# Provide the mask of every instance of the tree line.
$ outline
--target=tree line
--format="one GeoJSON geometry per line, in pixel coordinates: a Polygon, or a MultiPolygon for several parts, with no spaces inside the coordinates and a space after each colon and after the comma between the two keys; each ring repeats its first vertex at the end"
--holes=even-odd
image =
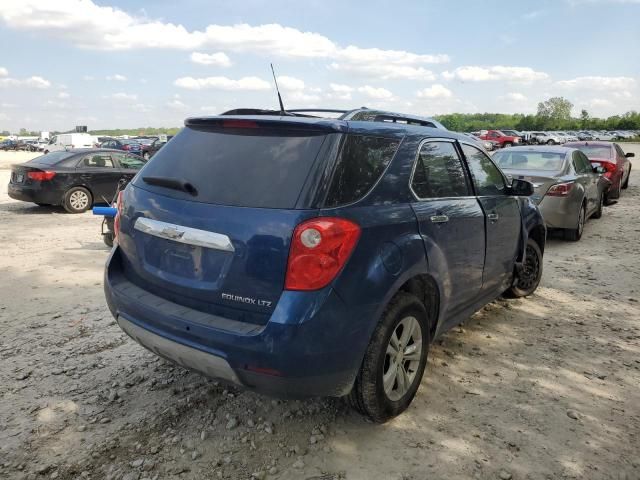
{"type": "Polygon", "coordinates": [[[489,113],[482,113],[468,114],[456,113],[436,116],[435,118],[450,130],[456,131],[467,132],[490,129],[512,129],[524,131],[569,130],[640,130],[640,112],[630,111],[622,115],[616,115],[605,118],[591,117],[587,110],[582,109],[578,117],[572,117],[571,112],[574,104],[562,97],[553,97],[544,102],[539,102],[536,115],[489,113]]]}

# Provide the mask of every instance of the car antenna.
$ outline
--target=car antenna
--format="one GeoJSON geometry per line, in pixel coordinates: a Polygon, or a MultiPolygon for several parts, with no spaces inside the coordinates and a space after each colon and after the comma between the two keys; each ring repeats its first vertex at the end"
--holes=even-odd
{"type": "Polygon", "coordinates": [[[280,92],[275,74],[273,64],[271,63],[270,65],[276,89],[280,108],[280,114],[283,116],[287,115],[287,113],[285,110],[280,92]]]}

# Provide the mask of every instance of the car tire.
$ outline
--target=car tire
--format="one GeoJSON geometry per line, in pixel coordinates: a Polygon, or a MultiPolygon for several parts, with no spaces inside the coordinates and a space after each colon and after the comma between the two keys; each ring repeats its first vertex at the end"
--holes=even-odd
{"type": "Polygon", "coordinates": [[[549,140],[545,143],[547,143],[547,145],[554,145],[555,143],[553,140],[549,140]]]}
{"type": "Polygon", "coordinates": [[[604,204],[605,202],[605,193],[601,192],[599,199],[598,207],[594,213],[593,212],[592,218],[596,219],[600,219],[602,217],[604,204]]]}
{"type": "Polygon", "coordinates": [[[398,415],[408,408],[418,389],[426,366],[431,334],[431,322],[425,306],[415,295],[400,291],[388,304],[372,336],[353,387],[347,398],[351,406],[377,423],[382,423],[398,415]],[[403,332],[409,332],[409,337],[403,338],[403,332]],[[405,355],[411,355],[411,360],[406,360],[405,355]]]}
{"type": "Polygon", "coordinates": [[[543,270],[543,254],[537,242],[530,237],[527,242],[525,260],[522,272],[514,276],[513,285],[505,292],[505,296],[513,298],[519,298],[528,296],[534,293],[540,282],[543,270]]]}
{"type": "Polygon", "coordinates": [[[564,233],[565,233],[565,239],[571,241],[578,241],[581,239],[584,228],[584,224],[586,223],[586,208],[583,202],[579,211],[577,224],[575,229],[566,229],[564,233]]]}
{"type": "Polygon", "coordinates": [[[91,193],[85,187],[73,187],[66,192],[64,196],[63,206],[67,212],[76,214],[77,213],[83,213],[92,207],[93,201],[91,193]]]}
{"type": "Polygon", "coordinates": [[[44,152],[45,155],[49,153],[48,149],[47,151],[46,149],[44,152]]]}

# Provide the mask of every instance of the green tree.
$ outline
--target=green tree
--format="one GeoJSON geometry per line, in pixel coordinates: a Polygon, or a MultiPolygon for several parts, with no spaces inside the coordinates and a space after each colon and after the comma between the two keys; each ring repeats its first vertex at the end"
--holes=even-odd
{"type": "Polygon", "coordinates": [[[586,109],[582,109],[580,115],[580,124],[582,129],[586,129],[589,122],[590,117],[588,112],[586,109]]]}
{"type": "Polygon", "coordinates": [[[558,128],[562,126],[562,123],[571,119],[571,112],[573,105],[571,102],[562,97],[553,97],[538,104],[538,109],[537,114],[538,116],[548,120],[551,128],[558,128]]]}

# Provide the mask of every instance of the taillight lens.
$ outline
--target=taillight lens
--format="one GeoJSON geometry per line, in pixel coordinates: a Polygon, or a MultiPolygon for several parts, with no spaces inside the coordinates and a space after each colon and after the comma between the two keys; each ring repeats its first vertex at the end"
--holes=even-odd
{"type": "Polygon", "coordinates": [[[294,231],[289,256],[285,284],[285,289],[290,290],[307,291],[321,289],[330,283],[336,276],[347,262],[359,238],[361,231],[360,227],[355,223],[345,219],[332,217],[320,217],[301,223],[294,231]]]}
{"type": "Polygon", "coordinates": [[[123,150],[127,150],[127,152],[130,148],[130,145],[126,144],[124,145],[123,146],[123,150]]]}
{"type": "Polygon", "coordinates": [[[27,177],[32,180],[37,181],[49,181],[55,177],[56,173],[52,171],[33,171],[27,173],[27,177]]]}
{"type": "Polygon", "coordinates": [[[117,211],[116,215],[114,219],[114,237],[117,238],[119,234],[120,228],[120,218],[122,213],[123,207],[123,202],[122,200],[123,192],[119,190],[116,202],[116,207],[117,211]]]}
{"type": "Polygon", "coordinates": [[[612,178],[617,169],[617,165],[615,163],[609,162],[602,162],[601,164],[606,170],[605,174],[603,175],[609,179],[611,179],[612,178]]]}
{"type": "Polygon", "coordinates": [[[546,195],[551,196],[561,196],[559,197],[567,196],[571,191],[575,184],[571,182],[556,184],[550,187],[546,195]]]}

